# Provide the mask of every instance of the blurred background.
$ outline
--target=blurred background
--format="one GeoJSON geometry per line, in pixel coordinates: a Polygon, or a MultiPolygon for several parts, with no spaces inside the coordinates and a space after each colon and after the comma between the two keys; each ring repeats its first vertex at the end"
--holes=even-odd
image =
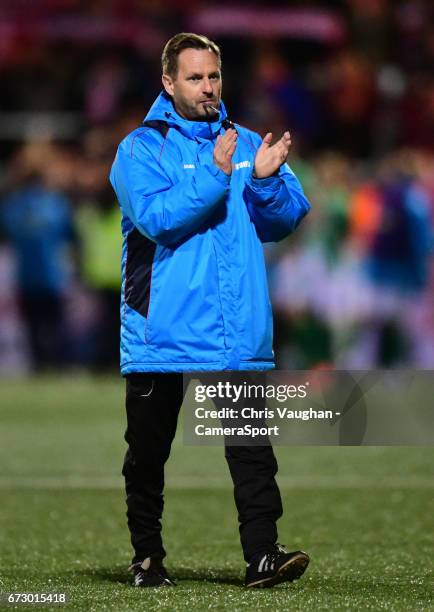
{"type": "MultiPolygon", "coordinates": [[[[434,275],[433,256],[434,198],[434,22],[430,0],[253,1],[203,0],[0,0],[0,491],[0,568],[2,591],[68,592],[73,610],[144,610],[143,594],[129,588],[125,571],[130,559],[120,471],[124,452],[123,384],[118,372],[118,329],[120,259],[120,213],[107,176],[119,141],[140,124],[160,89],[160,54],[167,39],[181,30],[203,33],[220,43],[223,52],[224,100],[231,119],[261,133],[291,130],[293,142],[289,160],[312,203],[312,211],[290,239],[266,247],[271,295],[275,313],[275,349],[279,368],[434,368],[434,275]]],[[[285,513],[278,530],[290,549],[306,548],[315,560],[299,590],[274,591],[272,605],[261,597],[260,609],[323,609],[365,609],[432,610],[433,453],[430,448],[276,447],[285,513]]],[[[182,581],[175,599],[146,599],[146,610],[258,609],[258,593],[249,595],[239,589],[242,567],[231,484],[220,448],[186,446],[178,434],[169,464],[164,526],[171,570],[182,581]]]]}
{"type": "Polygon", "coordinates": [[[362,0],[283,2],[237,2],[194,0],[0,0],[0,338],[0,376],[8,377],[55,369],[113,372],[118,368],[118,320],[121,235],[119,207],[107,178],[118,142],[140,124],[160,89],[160,54],[167,39],[181,30],[206,34],[221,46],[223,55],[224,99],[231,119],[262,134],[290,129],[294,144],[288,160],[313,204],[311,214],[291,238],[266,248],[272,301],[275,312],[275,349],[279,368],[434,368],[434,276],[433,255],[434,201],[434,9],[428,0],[362,0]]]}

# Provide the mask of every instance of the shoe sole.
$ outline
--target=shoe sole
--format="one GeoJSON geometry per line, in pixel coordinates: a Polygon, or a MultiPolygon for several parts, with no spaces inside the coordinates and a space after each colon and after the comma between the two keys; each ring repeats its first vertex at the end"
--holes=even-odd
{"type": "Polygon", "coordinates": [[[139,584],[135,583],[133,584],[134,588],[142,588],[140,589],[147,588],[151,588],[149,589],[156,588],[164,588],[175,587],[176,585],[175,583],[169,580],[165,579],[164,582],[159,583],[154,585],[148,584],[139,583],[139,584]]]}
{"type": "Polygon", "coordinates": [[[300,552],[290,559],[283,565],[282,565],[274,576],[247,584],[246,588],[268,588],[284,582],[291,582],[300,578],[305,571],[309,563],[310,559],[306,553],[300,552]]]}

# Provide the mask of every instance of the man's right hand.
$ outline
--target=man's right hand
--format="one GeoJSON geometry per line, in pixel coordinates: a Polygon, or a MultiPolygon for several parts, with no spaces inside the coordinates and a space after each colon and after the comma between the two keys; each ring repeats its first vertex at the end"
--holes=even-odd
{"type": "Polygon", "coordinates": [[[214,149],[213,161],[218,168],[228,175],[231,175],[232,171],[232,157],[236,147],[237,139],[237,133],[235,129],[229,128],[223,136],[218,135],[214,149]]]}

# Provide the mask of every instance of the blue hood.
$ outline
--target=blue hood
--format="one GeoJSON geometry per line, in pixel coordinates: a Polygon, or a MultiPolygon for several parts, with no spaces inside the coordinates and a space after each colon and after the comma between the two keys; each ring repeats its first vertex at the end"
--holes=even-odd
{"type": "Polygon", "coordinates": [[[222,101],[220,103],[220,112],[218,121],[208,122],[203,122],[187,120],[179,115],[176,111],[171,98],[164,90],[156,99],[145,118],[145,121],[156,120],[165,121],[170,127],[178,129],[183,135],[191,139],[201,138],[206,139],[214,139],[221,129],[222,124],[227,117],[226,109],[222,101]]]}

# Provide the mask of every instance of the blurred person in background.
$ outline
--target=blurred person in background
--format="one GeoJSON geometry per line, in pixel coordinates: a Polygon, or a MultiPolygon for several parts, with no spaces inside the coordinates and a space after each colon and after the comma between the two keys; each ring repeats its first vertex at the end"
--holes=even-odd
{"type": "Polygon", "coordinates": [[[15,185],[3,198],[0,207],[0,226],[2,234],[12,247],[16,259],[19,302],[27,328],[31,349],[34,369],[56,368],[66,364],[70,357],[70,347],[65,321],[65,296],[72,279],[75,236],[71,204],[65,192],[72,177],[68,155],[57,146],[50,143],[35,142],[23,146],[18,150],[9,167],[11,184],[15,185]]]}
{"type": "MultiPolygon", "coordinates": [[[[163,565],[165,555],[161,535],[161,519],[163,508],[164,468],[176,430],[178,414],[183,400],[183,372],[235,370],[263,371],[273,368],[271,317],[262,243],[281,240],[295,229],[310,207],[296,176],[285,163],[291,141],[288,131],[273,145],[271,132],[262,140],[259,135],[229,121],[221,97],[221,60],[218,46],[205,37],[192,34],[179,34],[166,43],[162,59],[164,91],[158,96],[143,124],[120,143],[110,177],[122,210],[123,250],[121,373],[126,377],[127,441],[129,445],[123,469],[127,494],[128,520],[134,552],[132,569],[137,587],[174,585],[163,565]]],[[[277,543],[276,520],[283,514],[280,494],[275,478],[278,466],[270,443],[259,446],[225,446],[225,454],[234,484],[234,496],[239,515],[241,544],[247,565],[245,581],[246,587],[266,587],[301,577],[310,559],[303,551],[288,552],[277,543]]]]}
{"type": "Polygon", "coordinates": [[[120,295],[119,266],[122,249],[122,239],[120,234],[121,220],[121,213],[112,189],[107,183],[107,176],[112,160],[111,131],[100,126],[89,130],[83,139],[82,156],[79,162],[79,170],[77,174],[77,201],[75,219],[80,250],[81,277],[85,286],[96,300],[97,315],[93,323],[88,339],[88,348],[87,359],[89,364],[97,370],[117,369],[119,362],[120,295]]]}
{"type": "Polygon", "coordinates": [[[246,85],[246,99],[245,120],[261,131],[281,132],[286,125],[291,125],[297,135],[297,150],[302,149],[315,141],[320,120],[318,107],[316,98],[306,86],[299,74],[289,62],[285,54],[278,50],[277,44],[270,41],[263,43],[257,41],[254,59],[254,71],[246,85]]]}
{"type": "Polygon", "coordinates": [[[433,233],[430,215],[429,195],[418,177],[412,153],[404,150],[386,156],[379,165],[377,181],[370,185],[371,222],[365,236],[366,252],[364,266],[364,272],[372,283],[374,291],[372,314],[369,320],[369,334],[374,355],[373,362],[380,367],[392,367],[410,362],[421,366],[418,345],[423,340],[416,324],[419,305],[429,285],[430,275],[430,257],[433,251],[433,233]]]}
{"type": "Polygon", "coordinates": [[[312,211],[310,221],[290,249],[287,244],[274,265],[271,285],[277,324],[281,332],[280,336],[279,367],[305,369],[331,363],[336,360],[345,335],[344,331],[348,314],[348,296],[354,271],[350,254],[345,252],[344,246],[348,231],[348,213],[351,191],[351,178],[349,160],[339,153],[329,151],[318,155],[310,166],[310,177],[304,182],[307,192],[319,204],[312,211]]]}
{"type": "Polygon", "coordinates": [[[364,157],[370,154],[372,144],[373,134],[372,119],[378,102],[375,84],[375,71],[373,66],[365,57],[351,49],[345,49],[330,59],[326,67],[327,73],[327,88],[324,95],[325,116],[322,123],[323,133],[323,142],[341,152],[358,157],[364,157]]]}

